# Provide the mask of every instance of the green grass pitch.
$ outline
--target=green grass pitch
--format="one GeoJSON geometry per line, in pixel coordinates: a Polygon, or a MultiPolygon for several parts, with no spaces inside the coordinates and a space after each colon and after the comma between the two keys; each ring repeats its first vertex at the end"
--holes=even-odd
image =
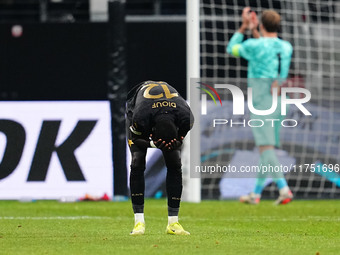
{"type": "Polygon", "coordinates": [[[90,254],[94,255],[105,254],[217,254],[300,254],[318,255],[340,254],[340,204],[339,200],[296,201],[284,206],[274,206],[272,201],[263,201],[257,206],[244,205],[236,201],[204,201],[198,204],[182,203],[180,213],[180,221],[186,230],[191,232],[191,236],[172,236],[164,234],[167,221],[167,211],[166,200],[146,200],[145,208],[146,234],[142,236],[128,236],[133,226],[133,215],[130,202],[89,202],[61,203],[54,201],[41,201],[26,203],[22,203],[15,201],[0,201],[0,254],[90,254]]]}

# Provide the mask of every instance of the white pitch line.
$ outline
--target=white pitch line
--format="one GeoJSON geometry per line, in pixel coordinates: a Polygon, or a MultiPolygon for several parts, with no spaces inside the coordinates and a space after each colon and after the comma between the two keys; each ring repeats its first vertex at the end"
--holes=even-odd
{"type": "MultiPolygon", "coordinates": [[[[244,217],[227,217],[223,219],[217,219],[199,218],[195,218],[192,220],[199,221],[219,221],[250,222],[267,222],[286,221],[298,222],[317,221],[338,222],[340,222],[340,217],[324,216],[314,216],[296,217],[292,217],[284,218],[286,217],[266,216],[248,216],[244,217]]],[[[193,219],[187,216],[184,216],[180,219],[187,220],[191,220],[193,219]]]]}
{"type": "Polygon", "coordinates": [[[112,219],[111,217],[101,216],[54,216],[46,217],[48,216],[43,217],[39,217],[21,216],[16,217],[12,216],[5,216],[1,217],[0,215],[0,220],[95,220],[112,219]]]}

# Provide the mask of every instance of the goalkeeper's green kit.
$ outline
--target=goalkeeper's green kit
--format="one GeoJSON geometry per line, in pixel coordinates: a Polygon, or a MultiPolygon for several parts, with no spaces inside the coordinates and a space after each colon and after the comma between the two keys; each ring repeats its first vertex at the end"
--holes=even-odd
{"type": "MultiPolygon", "coordinates": [[[[236,32],[231,39],[227,47],[227,52],[237,57],[242,57],[248,60],[248,87],[252,87],[253,103],[254,108],[258,110],[266,110],[271,108],[272,104],[271,86],[274,80],[278,80],[279,84],[287,77],[293,49],[290,43],[279,38],[263,37],[256,39],[250,39],[243,41],[244,37],[242,33],[236,32]]],[[[259,115],[251,114],[251,119],[259,119],[263,120],[264,124],[262,127],[256,127],[252,128],[255,140],[256,146],[269,145],[279,146],[279,131],[282,123],[280,123],[284,116],[281,116],[281,100],[278,96],[278,104],[275,112],[269,115],[259,115]],[[281,121],[265,121],[265,119],[278,119],[281,121]]]]}

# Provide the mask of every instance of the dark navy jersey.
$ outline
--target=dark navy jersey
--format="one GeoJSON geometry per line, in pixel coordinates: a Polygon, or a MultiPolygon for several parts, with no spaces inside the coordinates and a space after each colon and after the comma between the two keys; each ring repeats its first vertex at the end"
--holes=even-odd
{"type": "Polygon", "coordinates": [[[194,122],[194,118],[190,109],[186,102],[174,88],[165,82],[159,81],[147,81],[135,86],[128,94],[127,107],[126,111],[128,122],[131,126],[130,130],[133,129],[133,133],[147,140],[152,132],[152,128],[155,124],[155,120],[161,115],[172,120],[178,128],[178,137],[185,136],[192,127],[194,122]]]}

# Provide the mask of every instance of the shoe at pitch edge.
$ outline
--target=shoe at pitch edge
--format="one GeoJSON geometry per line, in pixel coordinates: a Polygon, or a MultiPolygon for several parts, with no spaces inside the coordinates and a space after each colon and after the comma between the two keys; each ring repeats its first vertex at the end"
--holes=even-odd
{"type": "Polygon", "coordinates": [[[289,189],[289,191],[283,194],[281,194],[275,202],[276,205],[280,205],[280,204],[284,205],[289,203],[292,202],[293,198],[293,195],[291,191],[289,189]]]}
{"type": "Polygon", "coordinates": [[[239,200],[241,201],[239,202],[250,204],[259,204],[260,200],[260,195],[256,194],[252,192],[253,193],[251,193],[247,195],[241,196],[239,200]]]}
{"type": "Polygon", "coordinates": [[[169,224],[166,229],[166,233],[168,234],[177,235],[190,235],[190,233],[189,232],[184,230],[182,226],[177,222],[171,224],[169,224]]]}
{"type": "Polygon", "coordinates": [[[134,227],[132,231],[131,230],[130,235],[134,236],[139,235],[143,235],[145,232],[145,223],[139,222],[134,226],[134,227]]]}

